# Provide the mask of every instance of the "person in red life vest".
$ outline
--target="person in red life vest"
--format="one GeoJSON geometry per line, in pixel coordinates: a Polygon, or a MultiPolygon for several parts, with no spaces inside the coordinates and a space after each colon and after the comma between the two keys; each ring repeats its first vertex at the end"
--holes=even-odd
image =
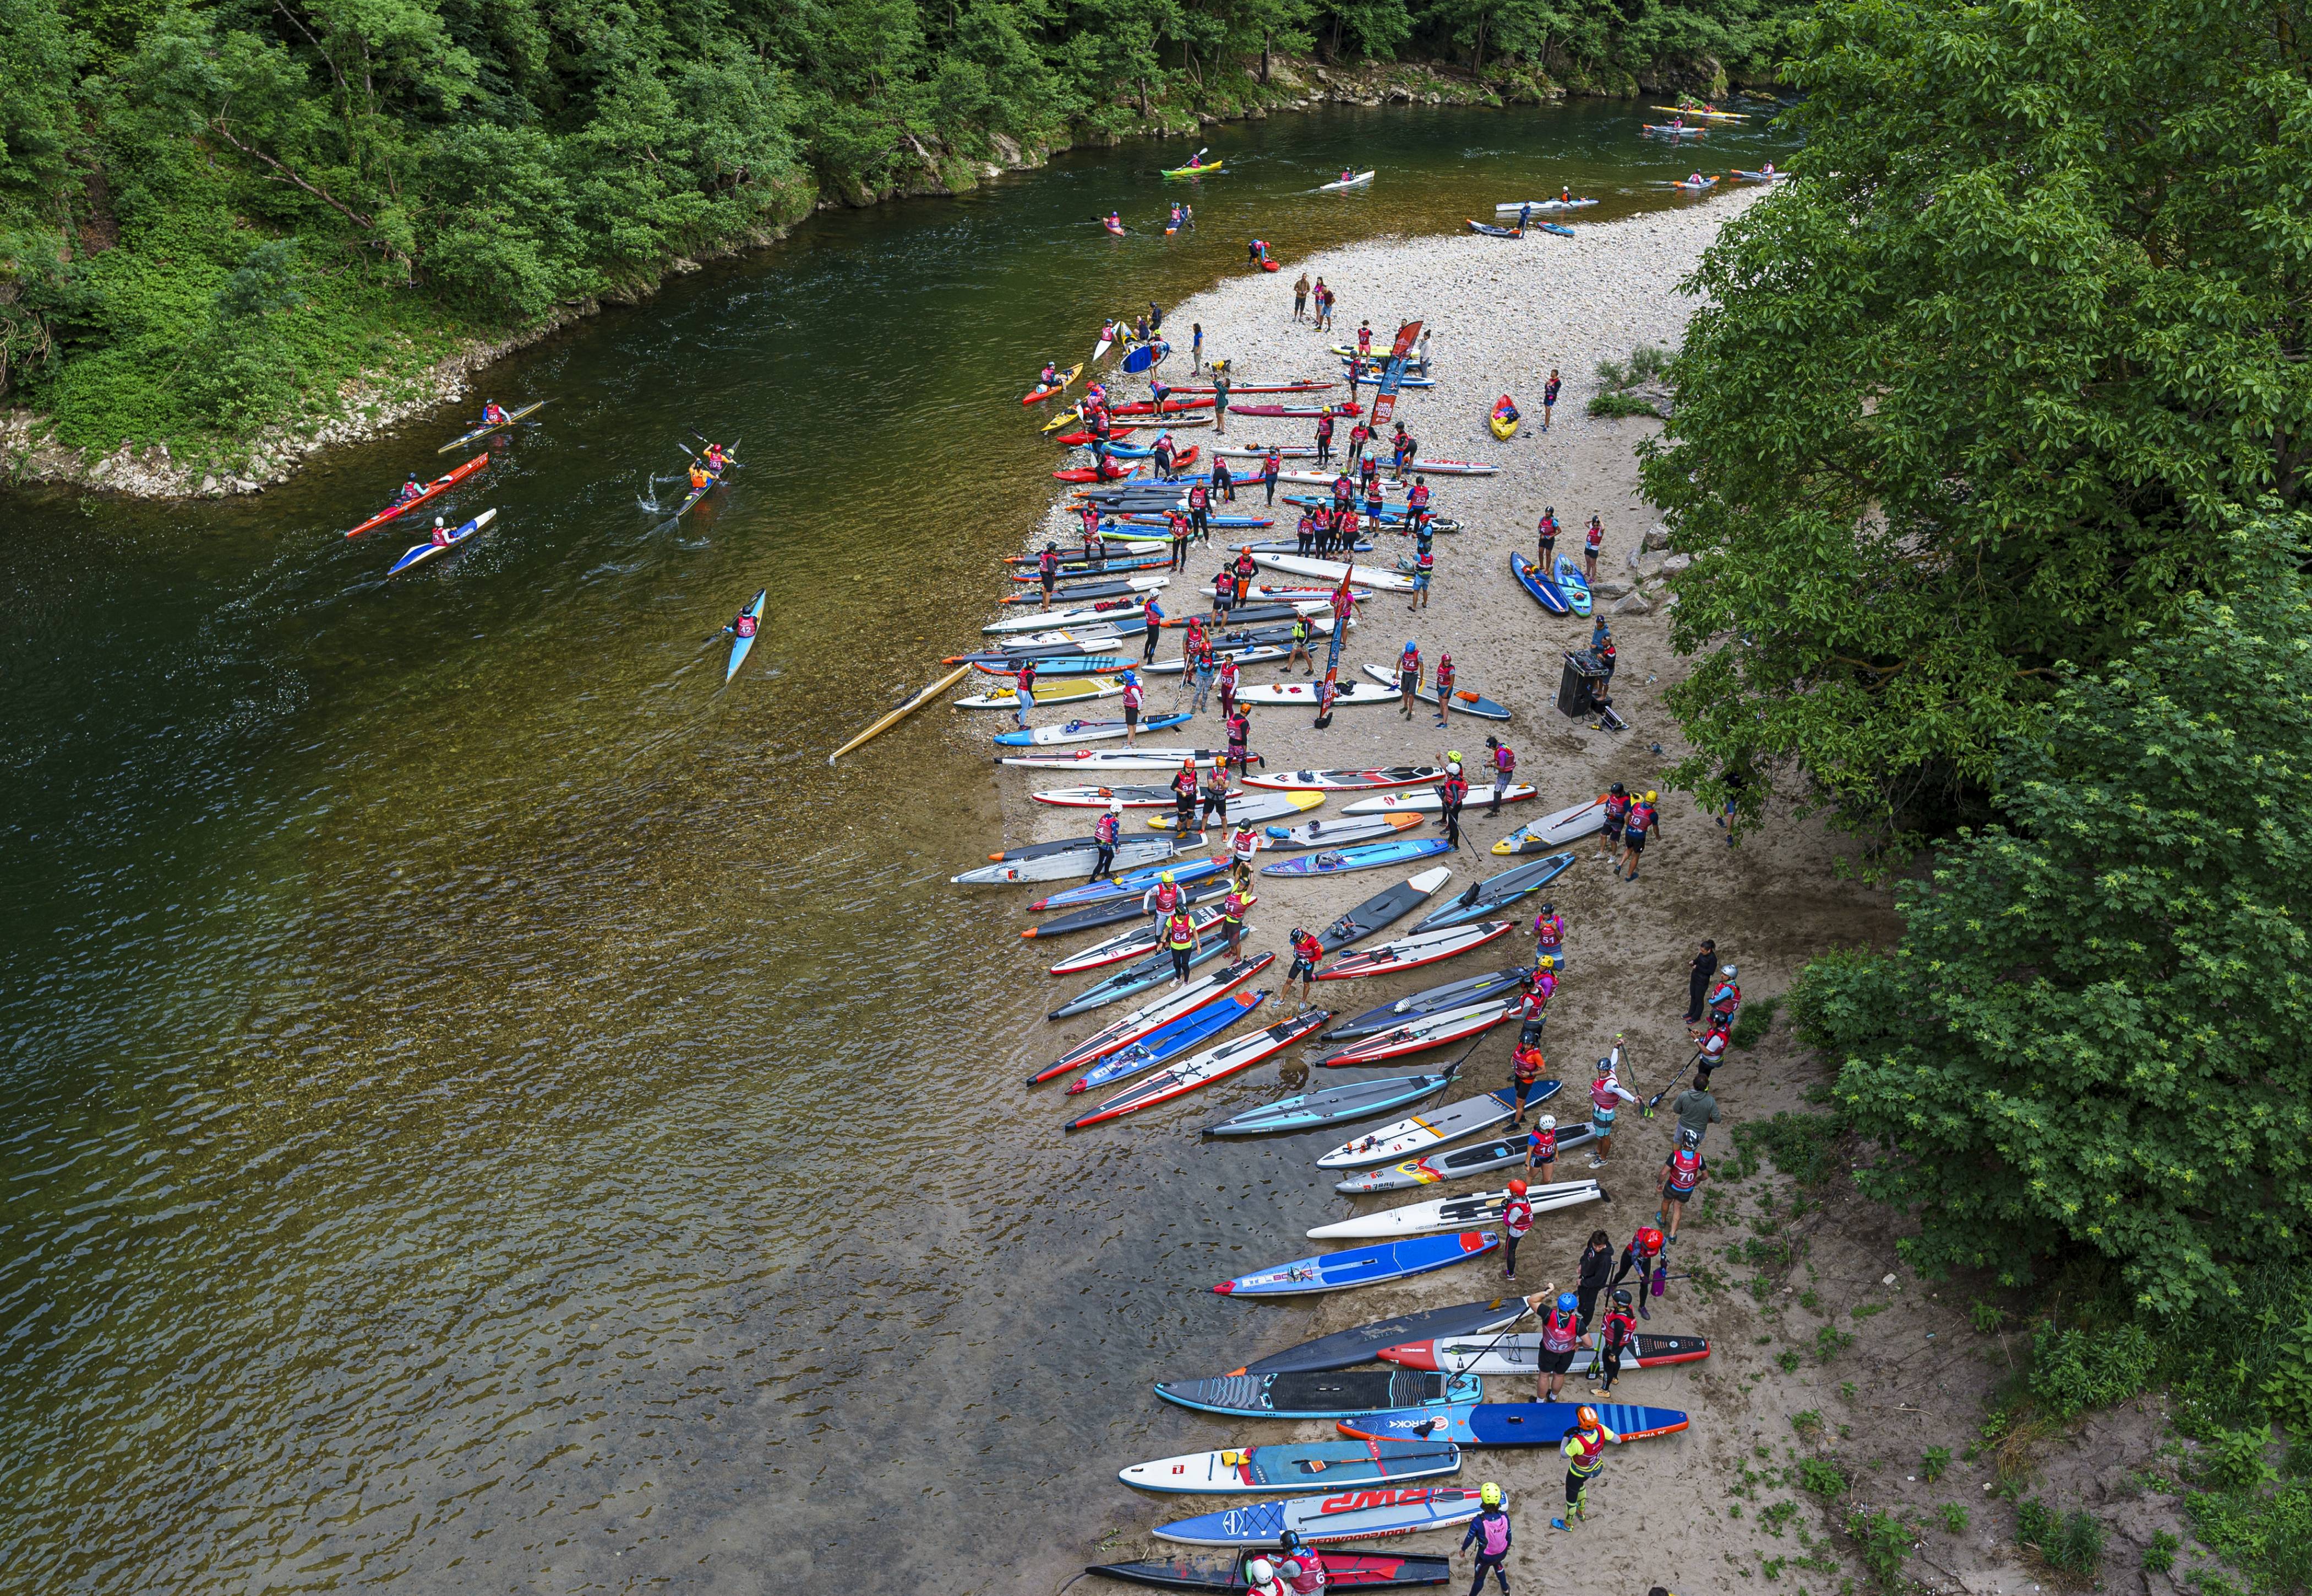
{"type": "Polygon", "coordinates": [[[1169,432],[1160,436],[1152,449],[1151,458],[1159,480],[1169,482],[1175,478],[1176,457],[1169,432]]]}
{"type": "Polygon", "coordinates": [[[1537,1042],[1521,1041],[1513,1047],[1511,1055],[1511,1101],[1516,1111],[1511,1122],[1513,1128],[1521,1126],[1523,1111],[1529,1097],[1541,1080],[1546,1068],[1546,1058],[1537,1042]]]}
{"type": "Polygon", "coordinates": [[[1236,606],[1238,592],[1235,576],[1231,568],[1224,565],[1216,572],[1212,589],[1213,612],[1215,626],[1226,627],[1228,614],[1236,606]]]}
{"type": "Polygon", "coordinates": [[[1550,1300],[1546,1291],[1525,1298],[1528,1308],[1542,1312],[1536,1401],[1555,1400],[1578,1348],[1581,1329],[1576,1295],[1570,1291],[1558,1294],[1545,1311],[1542,1304],[1550,1300]]]}
{"type": "Polygon", "coordinates": [[[1336,423],[1329,411],[1317,419],[1314,435],[1316,466],[1321,468],[1329,463],[1336,423]]]}
{"type": "Polygon", "coordinates": [[[1229,772],[1216,764],[1207,772],[1202,793],[1201,826],[1226,830],[1226,813],[1230,789],[1229,772]]]}
{"type": "Polygon", "coordinates": [[[1641,1227],[1620,1256],[1611,1284],[1617,1288],[1625,1278],[1634,1271],[1637,1277],[1636,1308],[1641,1318],[1651,1318],[1646,1304],[1649,1295],[1660,1296],[1666,1266],[1663,1258],[1664,1236],[1660,1230],[1651,1226],[1641,1227]]]}
{"type": "Polygon", "coordinates": [[[1248,1596],[1288,1596],[1288,1587],[1270,1560],[1257,1555],[1246,1561],[1244,1569],[1248,1596]]]}
{"type": "Polygon", "coordinates": [[[1033,706],[1038,667],[1032,658],[1023,661],[1015,676],[1015,721],[1019,729],[1024,730],[1028,728],[1027,712],[1033,706]]]}
{"type": "Polygon", "coordinates": [[[1106,811],[1095,824],[1093,835],[1097,854],[1095,867],[1089,879],[1096,881],[1112,877],[1115,850],[1120,834],[1123,807],[1120,801],[1111,800],[1106,811]]]}
{"type": "MultiPolygon", "coordinates": [[[[1369,321],[1362,321],[1360,326],[1356,339],[1356,347],[1361,357],[1370,355],[1372,343],[1372,334],[1369,321]]],[[[1353,172],[1344,170],[1342,180],[1347,180],[1353,177],[1353,172]]]]}
{"type": "Polygon", "coordinates": [[[1327,1574],[1318,1553],[1308,1546],[1296,1531],[1285,1530],[1279,1536],[1279,1550],[1275,1564],[1278,1574],[1290,1585],[1295,1596],[1318,1596],[1327,1586],[1327,1574]]]}
{"type": "Polygon", "coordinates": [[[1557,1154],[1556,1121],[1553,1114],[1544,1113],[1538,1117],[1535,1127],[1528,1135],[1525,1167],[1528,1178],[1537,1175],[1543,1184],[1554,1183],[1554,1166],[1557,1154]]]}
{"type": "Polygon", "coordinates": [[[1203,482],[1195,482],[1189,487],[1187,496],[1188,514],[1194,531],[1200,541],[1208,543],[1210,538],[1209,515],[1210,497],[1209,490],[1203,482]]]}
{"type": "Polygon", "coordinates": [[[1554,548],[1559,531],[1559,526],[1552,507],[1546,507],[1537,524],[1537,566],[1542,576],[1554,578],[1554,548]]]}
{"type": "Polygon", "coordinates": [[[1552,412],[1561,392],[1561,381],[1557,370],[1553,368],[1545,384],[1543,402],[1544,407],[1544,420],[1542,431],[1549,431],[1552,412]]]}
{"type": "Polygon", "coordinates": [[[1058,573],[1060,562],[1055,543],[1047,542],[1038,558],[1038,577],[1041,589],[1041,599],[1039,609],[1048,612],[1058,573]]]}
{"type": "Polygon", "coordinates": [[[1588,1161],[1592,1169],[1604,1167],[1609,1152],[1620,1102],[1637,1103],[1636,1095],[1619,1085],[1612,1055],[1599,1059],[1591,1088],[1591,1131],[1596,1146],[1588,1161]]]}
{"type": "MultiPolygon", "coordinates": [[[[1249,550],[1239,550],[1231,568],[1240,583],[1248,587],[1257,577],[1257,566],[1249,550]]],[[[1239,597],[1244,597],[1244,592],[1240,587],[1239,597]]]]}
{"type": "Polygon", "coordinates": [[[1537,958],[1535,968],[1527,978],[1526,989],[1519,1002],[1519,1033],[1520,1042],[1537,1042],[1546,1021],[1547,1005],[1557,985],[1556,961],[1553,955],[1542,955],[1537,958]]]}
{"type": "Polygon", "coordinates": [[[1191,519],[1176,505],[1166,512],[1167,528],[1169,540],[1169,561],[1167,571],[1187,572],[1187,554],[1192,530],[1191,519]]]}
{"type": "Polygon", "coordinates": [[[1622,859],[1616,865],[1615,875],[1633,883],[1637,877],[1639,861],[1650,834],[1660,831],[1657,793],[1650,790],[1639,800],[1632,805],[1623,828],[1624,852],[1622,859]]]}
{"type": "Polygon", "coordinates": [[[1260,845],[1259,834],[1251,821],[1239,821],[1230,837],[1229,846],[1229,856],[1233,878],[1248,885],[1251,879],[1260,845]]]}
{"type": "Polygon", "coordinates": [[[1475,1576],[1467,1596],[1478,1596],[1484,1590],[1486,1574],[1491,1572],[1498,1582],[1502,1596],[1509,1596],[1504,1564],[1512,1544],[1511,1522],[1502,1504],[1503,1495],[1497,1482],[1485,1481],[1480,1488],[1481,1514],[1471,1521],[1457,1557],[1476,1548],[1475,1576]]]}
{"type": "Polygon", "coordinates": [[[1614,1382],[1621,1377],[1623,1355],[1628,1352],[1638,1333],[1638,1317],[1630,1312],[1630,1293],[1617,1290],[1605,1317],[1598,1325],[1598,1383],[1589,1389],[1592,1397],[1611,1397],[1614,1393],[1614,1382]]]}
{"type": "Polygon", "coordinates": [[[1605,700],[1610,693],[1612,680],[1618,665],[1618,651],[1610,631],[1601,625],[1592,650],[1602,668],[1603,674],[1598,692],[1601,701],[1605,700]]]}
{"type": "Polygon", "coordinates": [[[1203,616],[1191,615],[1187,619],[1184,648],[1187,651],[1199,653],[1210,650],[1211,644],[1203,616]]]}
{"type": "Polygon", "coordinates": [[[1230,960],[1233,963],[1241,957],[1240,941],[1244,929],[1244,915],[1251,898],[1244,885],[1232,881],[1230,891],[1226,894],[1222,904],[1222,930],[1226,942],[1230,960]]]}
{"type": "Polygon", "coordinates": [[[1304,508],[1296,524],[1296,554],[1305,557],[1311,554],[1317,532],[1317,522],[1313,512],[1304,508]]]}
{"type": "MultiPolygon", "coordinates": [[[[1457,672],[1450,653],[1441,653],[1433,672],[1433,685],[1437,698],[1436,726],[1442,728],[1448,725],[1448,707],[1453,702],[1457,672]]],[[[1417,597],[1425,606],[1427,591],[1425,583],[1417,597]]]]}
{"type": "Polygon", "coordinates": [[[397,494],[395,503],[408,503],[423,497],[425,490],[413,473],[397,494]]]}
{"type": "Polygon", "coordinates": [[[1195,827],[1195,823],[1198,781],[1195,759],[1184,760],[1182,769],[1175,774],[1169,785],[1174,797],[1174,835],[1182,844],[1195,827]]]}
{"type": "Polygon", "coordinates": [[[1144,696],[1143,690],[1135,673],[1127,670],[1122,676],[1122,705],[1125,728],[1125,746],[1136,746],[1136,732],[1144,696]]]}
{"type": "MultiPolygon", "coordinates": [[[[443,517],[436,516],[430,535],[430,541],[435,547],[451,547],[451,538],[443,517]]],[[[755,617],[742,610],[740,616],[724,631],[745,637],[754,635],[755,617]],[[737,628],[743,620],[748,629],[743,632],[738,632],[737,628]]]]}
{"type": "Polygon", "coordinates": [[[1318,967],[1326,952],[1318,938],[1301,929],[1294,928],[1288,940],[1293,957],[1283,983],[1287,990],[1295,979],[1301,981],[1301,1011],[1305,1012],[1310,1006],[1310,995],[1318,967]]]}
{"type": "Polygon", "coordinates": [[[1586,1498],[1588,1487],[1602,1470],[1604,1447],[1620,1438],[1605,1427],[1595,1409],[1585,1404],[1578,1409],[1575,1425],[1568,1428],[1560,1445],[1568,1464],[1565,1489],[1566,1507],[1564,1515],[1552,1519],[1552,1528],[1571,1532],[1573,1522],[1586,1522],[1586,1498]]]}
{"type": "Polygon", "coordinates": [[[1407,491],[1408,520],[1413,532],[1418,536],[1430,519],[1432,493],[1423,476],[1416,476],[1413,485],[1407,491]]]}
{"type": "Polygon", "coordinates": [[[1095,554],[1094,551],[1101,547],[1099,511],[1096,506],[1089,503],[1082,503],[1075,508],[1079,519],[1084,558],[1089,559],[1104,557],[1104,554],[1095,554]]]}
{"type": "Polygon", "coordinates": [[[1336,474],[1332,487],[1334,508],[1336,517],[1340,512],[1349,510],[1353,503],[1355,485],[1351,476],[1344,471],[1336,474]]]}
{"type": "Polygon", "coordinates": [[[1249,717],[1244,707],[1239,704],[1226,720],[1227,745],[1224,761],[1241,777],[1252,758],[1248,750],[1249,717]]]}
{"type": "Polygon", "coordinates": [[[1597,564],[1601,551],[1604,534],[1599,518],[1593,514],[1584,533],[1585,579],[1593,589],[1598,581],[1597,564]]]}
{"type": "Polygon", "coordinates": [[[1624,784],[1618,781],[1611,784],[1603,800],[1600,857],[1611,859],[1620,851],[1623,833],[1633,802],[1624,784]]]}
{"type": "Polygon", "coordinates": [[[1263,459],[1262,472],[1266,495],[1266,503],[1273,506],[1282,466],[1282,457],[1277,448],[1271,446],[1263,459]]]}
{"type": "Polygon", "coordinates": [[[1400,690],[1401,717],[1408,720],[1412,718],[1415,698],[1423,673],[1423,665],[1416,643],[1408,640],[1397,663],[1397,671],[1400,690]]]}
{"type": "Polygon", "coordinates": [[[483,411],[483,424],[495,427],[505,425],[511,420],[506,411],[494,399],[486,402],[483,411]]]}
{"type": "Polygon", "coordinates": [[[1381,528],[1385,506],[1383,492],[1376,475],[1365,488],[1365,512],[1370,523],[1370,530],[1377,535],[1381,528]]]}
{"type": "MultiPolygon", "coordinates": [[[[1717,984],[1710,990],[1704,1000],[1708,1019],[1708,1028],[1730,1031],[1737,1019],[1741,1002],[1741,993],[1736,980],[1739,970],[1730,963],[1721,968],[1717,984]]],[[[1689,1035],[1700,1035],[1700,1027],[1689,1025],[1689,1035]]]]}
{"type": "Polygon", "coordinates": [[[1221,703],[1221,717],[1224,722],[1233,714],[1239,685],[1239,667],[1236,655],[1230,654],[1222,661],[1217,676],[1217,685],[1221,703]]]}
{"type": "Polygon", "coordinates": [[[1159,880],[1143,894],[1141,911],[1150,917],[1152,929],[1160,933],[1165,921],[1185,903],[1184,895],[1177,884],[1172,870],[1160,872],[1159,880]]]}
{"type": "Polygon", "coordinates": [[[1696,1041],[1697,1052],[1695,1060],[1697,1070],[1694,1084],[1695,1089],[1706,1092],[1709,1088],[1712,1074],[1723,1061],[1730,1033],[1729,1029],[1713,1025],[1696,1041]]]}
{"type": "Polygon", "coordinates": [[[1468,786],[1458,760],[1452,760],[1447,764],[1445,779],[1437,787],[1441,807],[1441,820],[1446,829],[1449,845],[1457,849],[1460,844],[1460,816],[1468,794],[1468,786]]]}
{"type": "Polygon", "coordinates": [[[1493,782],[1491,804],[1486,813],[1489,817],[1499,815],[1502,803],[1513,781],[1516,766],[1516,757],[1512,749],[1492,735],[1486,737],[1493,774],[1493,782]]]}
{"type": "Polygon", "coordinates": [[[1519,1244],[1531,1230],[1534,1218],[1533,1210],[1526,1197],[1527,1186],[1525,1181],[1514,1179],[1508,1182],[1506,1199],[1502,1217],[1505,1241],[1504,1278],[1514,1278],[1516,1257],[1519,1244]]]}
{"type": "Polygon", "coordinates": [[[1358,474],[1361,491],[1370,496],[1379,485],[1380,467],[1377,457],[1366,456],[1361,462],[1358,474]]]}
{"type": "Polygon", "coordinates": [[[1691,1129],[1680,1129],[1677,1144],[1662,1168],[1660,1193],[1657,1221],[1665,1230],[1665,1246],[1674,1242],[1685,1206],[1709,1172],[1699,1149],[1700,1135],[1691,1129]]]}
{"type": "Polygon", "coordinates": [[[1226,501],[1234,502],[1234,475],[1226,459],[1215,454],[1210,474],[1211,485],[1222,493],[1226,501]]]}
{"type": "Polygon", "coordinates": [[[1401,484],[1411,467],[1411,463],[1415,455],[1417,445],[1407,431],[1404,422],[1400,419],[1397,422],[1391,443],[1391,456],[1395,479],[1401,484]]]}
{"type": "Polygon", "coordinates": [[[1549,969],[1563,968],[1565,923],[1563,916],[1556,911],[1554,903],[1546,902],[1539,908],[1532,925],[1537,959],[1545,958],[1551,961],[1549,969]]]}

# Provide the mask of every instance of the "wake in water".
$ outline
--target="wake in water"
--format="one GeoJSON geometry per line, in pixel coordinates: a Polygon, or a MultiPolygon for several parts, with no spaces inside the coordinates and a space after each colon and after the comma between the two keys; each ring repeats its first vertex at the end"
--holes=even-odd
{"type": "Polygon", "coordinates": [[[653,473],[647,479],[645,493],[637,499],[637,507],[653,514],[659,513],[668,508],[656,499],[656,490],[659,486],[673,484],[682,484],[687,487],[688,479],[687,472],[670,475],[662,475],[653,473]]]}

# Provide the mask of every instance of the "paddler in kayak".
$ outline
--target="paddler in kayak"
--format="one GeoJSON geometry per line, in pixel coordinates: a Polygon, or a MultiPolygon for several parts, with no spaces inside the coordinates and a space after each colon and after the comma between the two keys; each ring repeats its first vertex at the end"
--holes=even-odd
{"type": "Polygon", "coordinates": [[[702,493],[714,483],[714,474],[707,468],[703,459],[694,459],[688,469],[688,484],[694,493],[702,493]]]}
{"type": "MultiPolygon", "coordinates": [[[[742,608],[732,620],[722,629],[722,632],[741,640],[751,639],[758,634],[759,623],[758,618],[746,608],[742,608]]],[[[437,530],[441,525],[437,518],[437,530]]]]}
{"type": "Polygon", "coordinates": [[[423,497],[425,490],[413,473],[397,494],[395,503],[408,503],[423,497]]]}
{"type": "Polygon", "coordinates": [[[1048,359],[1044,364],[1037,380],[1038,389],[1049,389],[1058,386],[1059,371],[1055,362],[1048,359]]]}
{"type": "Polygon", "coordinates": [[[486,401],[483,412],[483,425],[496,427],[507,424],[511,418],[506,411],[494,400],[486,401]]]}
{"type": "Polygon", "coordinates": [[[724,447],[718,442],[708,442],[704,451],[703,458],[712,474],[718,477],[729,462],[724,447]]]}
{"type": "Polygon", "coordinates": [[[442,517],[438,516],[434,518],[431,536],[431,541],[434,546],[446,548],[451,545],[451,539],[442,517]]]}

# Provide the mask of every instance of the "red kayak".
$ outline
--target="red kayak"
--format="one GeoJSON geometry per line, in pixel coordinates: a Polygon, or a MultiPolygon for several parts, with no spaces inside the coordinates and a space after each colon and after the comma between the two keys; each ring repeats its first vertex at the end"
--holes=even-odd
{"type": "MultiPolygon", "coordinates": [[[[1186,427],[1197,427],[1212,424],[1211,418],[1199,416],[1168,419],[1160,422],[1115,424],[1111,428],[1111,434],[1117,435],[1143,432],[1163,432],[1186,427]]],[[[1093,440],[1090,431],[1080,431],[1057,435],[1054,441],[1070,447],[1085,447],[1093,440]]]]}
{"type": "MultiPolygon", "coordinates": [[[[1184,411],[1213,408],[1215,401],[1212,397],[1188,399],[1168,398],[1163,403],[1160,414],[1172,414],[1184,411]]],[[[1141,415],[1160,414],[1157,405],[1152,400],[1133,402],[1110,407],[1111,415],[1141,415]]]]}
{"type": "Polygon", "coordinates": [[[1362,408],[1355,401],[1322,406],[1269,405],[1238,406],[1231,403],[1230,413],[1240,415],[1278,418],[1312,418],[1327,414],[1353,417],[1362,414],[1362,408]]]}
{"type": "MultiPolygon", "coordinates": [[[[1320,392],[1341,385],[1336,381],[1304,379],[1288,383],[1271,385],[1231,385],[1231,394],[1283,394],[1320,392]]],[[[1209,394],[1216,392],[1212,385],[1181,385],[1175,392],[1195,394],[1209,394]]]]}
{"type": "Polygon", "coordinates": [[[381,525],[434,497],[477,472],[488,463],[489,457],[486,452],[456,467],[427,486],[418,494],[407,500],[398,501],[348,530],[345,536],[351,537],[381,525]]]}

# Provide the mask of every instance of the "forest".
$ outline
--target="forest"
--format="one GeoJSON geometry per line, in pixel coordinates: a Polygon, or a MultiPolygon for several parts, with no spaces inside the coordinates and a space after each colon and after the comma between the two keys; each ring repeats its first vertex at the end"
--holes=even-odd
{"type": "Polygon", "coordinates": [[[1711,86],[1729,74],[1765,74],[1797,5],[1790,0],[1136,0],[1095,6],[1069,0],[617,0],[600,7],[554,0],[0,0],[0,404],[32,406],[74,448],[235,436],[288,414],[359,372],[413,367],[470,337],[534,324],[562,304],[648,286],[672,258],[770,234],[828,196],[852,202],[969,180],[968,163],[1009,144],[1032,152],[1182,124],[1258,105],[1279,60],[1442,59],[1476,80],[1503,74],[1527,95],[1558,86],[1633,90],[1641,73],[1711,86]]]}

